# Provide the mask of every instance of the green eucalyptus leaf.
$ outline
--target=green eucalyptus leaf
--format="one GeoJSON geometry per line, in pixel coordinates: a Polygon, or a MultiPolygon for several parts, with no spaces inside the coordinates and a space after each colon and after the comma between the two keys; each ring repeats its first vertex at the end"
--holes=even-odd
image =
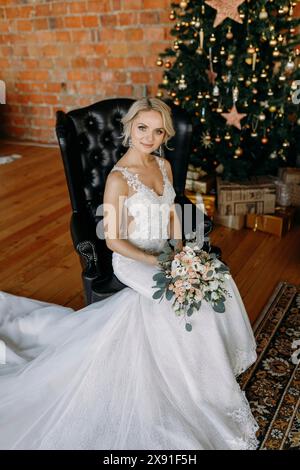
{"type": "Polygon", "coordinates": [[[171,300],[174,294],[174,292],[168,289],[167,291],[166,289],[166,293],[165,295],[167,300],[171,300]]]}
{"type": "Polygon", "coordinates": [[[224,302],[217,302],[219,303],[214,303],[213,306],[214,311],[218,312],[219,313],[224,313],[225,311],[225,307],[224,302]]]}
{"type": "Polygon", "coordinates": [[[153,299],[158,299],[163,295],[164,291],[165,290],[159,290],[155,292],[152,296],[153,299]]]}

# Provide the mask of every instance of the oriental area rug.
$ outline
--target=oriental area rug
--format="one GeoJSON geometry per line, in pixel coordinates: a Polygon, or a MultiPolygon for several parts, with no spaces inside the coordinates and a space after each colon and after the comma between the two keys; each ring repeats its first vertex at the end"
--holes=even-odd
{"type": "Polygon", "coordinates": [[[254,330],[257,343],[257,361],[246,371],[237,378],[241,388],[245,392],[253,414],[259,426],[257,437],[260,442],[259,450],[300,450],[300,303],[300,287],[282,281],[278,285],[255,325],[254,330]]]}

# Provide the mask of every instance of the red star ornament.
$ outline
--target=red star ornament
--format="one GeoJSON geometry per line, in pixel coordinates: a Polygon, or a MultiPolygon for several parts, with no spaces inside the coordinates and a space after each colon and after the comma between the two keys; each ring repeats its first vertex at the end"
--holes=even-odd
{"type": "Polygon", "coordinates": [[[216,74],[213,70],[207,70],[205,71],[208,77],[209,82],[213,84],[213,85],[215,84],[215,80],[217,76],[217,72],[216,74]]]}
{"type": "Polygon", "coordinates": [[[217,14],[213,26],[216,27],[220,24],[227,18],[229,18],[239,23],[243,23],[243,20],[239,17],[238,7],[243,4],[245,0],[206,0],[205,3],[217,10],[217,14]]]}
{"type": "Polygon", "coordinates": [[[232,125],[236,127],[240,130],[241,130],[241,125],[240,121],[248,114],[241,113],[238,113],[237,109],[235,105],[234,104],[229,113],[221,113],[221,116],[225,118],[227,122],[225,123],[228,125],[232,125]]]}

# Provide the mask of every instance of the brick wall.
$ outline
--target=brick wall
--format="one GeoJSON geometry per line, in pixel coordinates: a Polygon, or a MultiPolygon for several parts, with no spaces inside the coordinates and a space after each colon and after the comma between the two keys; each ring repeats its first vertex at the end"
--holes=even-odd
{"type": "Polygon", "coordinates": [[[11,138],[48,143],[57,142],[54,131],[55,123],[55,112],[59,109],[68,110],[87,105],[102,99],[120,96],[138,98],[144,95],[145,91],[150,95],[155,95],[158,89],[157,85],[162,79],[162,70],[155,65],[158,54],[170,45],[171,36],[169,32],[172,25],[169,15],[171,9],[169,0],[89,0],[71,1],[23,0],[0,0],[0,78],[6,82],[6,105],[1,105],[2,132],[11,138]]]}

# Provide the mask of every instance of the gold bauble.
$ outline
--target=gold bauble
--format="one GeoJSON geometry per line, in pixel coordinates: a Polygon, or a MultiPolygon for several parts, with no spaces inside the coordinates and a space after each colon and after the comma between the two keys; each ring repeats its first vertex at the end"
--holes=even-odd
{"type": "Polygon", "coordinates": [[[268,18],[268,14],[265,8],[266,7],[262,7],[262,9],[259,14],[259,19],[264,20],[268,18]]]}
{"type": "Polygon", "coordinates": [[[159,90],[156,94],[157,99],[158,98],[161,98],[163,95],[164,94],[160,91],[159,90]]]}
{"type": "Polygon", "coordinates": [[[224,46],[222,46],[220,51],[220,55],[225,55],[226,53],[224,46]]]}
{"type": "Polygon", "coordinates": [[[216,109],[217,114],[218,113],[222,113],[223,112],[223,108],[218,106],[216,109]]]}
{"type": "Polygon", "coordinates": [[[171,97],[175,97],[176,96],[176,92],[173,91],[169,94],[171,94],[171,97]]]}
{"type": "Polygon", "coordinates": [[[156,64],[158,66],[162,66],[163,64],[163,60],[161,59],[157,59],[156,64]]]}
{"type": "Polygon", "coordinates": [[[258,81],[258,77],[254,74],[251,79],[251,80],[253,83],[257,83],[258,81]]]}
{"type": "Polygon", "coordinates": [[[172,65],[170,61],[168,61],[165,63],[165,67],[169,69],[169,67],[170,69],[172,65]]]}
{"type": "Polygon", "coordinates": [[[239,147],[235,150],[235,154],[238,156],[241,156],[243,153],[243,149],[240,147],[239,147]]]}
{"type": "Polygon", "coordinates": [[[231,67],[233,64],[233,63],[232,59],[228,58],[225,63],[227,67],[231,67]]]}
{"type": "Polygon", "coordinates": [[[231,31],[231,27],[229,27],[227,32],[226,34],[226,38],[228,39],[232,39],[233,37],[233,33],[231,31]]]}
{"type": "Polygon", "coordinates": [[[247,87],[251,85],[251,82],[248,78],[245,82],[245,84],[247,87]]]}
{"type": "Polygon", "coordinates": [[[252,65],[252,58],[250,57],[249,59],[249,57],[245,59],[245,61],[248,65],[252,65]]]}
{"type": "Polygon", "coordinates": [[[228,141],[229,140],[231,139],[231,136],[227,131],[224,137],[224,139],[228,141]]]}
{"type": "Polygon", "coordinates": [[[287,147],[289,147],[290,143],[286,140],[285,140],[282,145],[282,146],[286,148],[287,147]]]}
{"type": "Polygon", "coordinates": [[[221,141],[221,139],[219,135],[218,134],[215,138],[215,142],[220,143],[221,141]]]}
{"type": "Polygon", "coordinates": [[[263,136],[261,140],[262,144],[266,144],[268,141],[268,139],[265,135],[264,138],[263,136]]]}
{"type": "Polygon", "coordinates": [[[187,1],[183,0],[179,3],[180,8],[185,9],[187,7],[188,3],[187,1]]]}
{"type": "Polygon", "coordinates": [[[250,45],[247,49],[247,53],[252,54],[255,52],[255,47],[252,46],[254,45],[250,45]]]}
{"type": "Polygon", "coordinates": [[[279,76],[279,81],[283,81],[282,82],[286,80],[286,76],[282,75],[279,76]]]}
{"type": "Polygon", "coordinates": [[[241,75],[239,76],[238,77],[238,81],[240,82],[244,81],[244,77],[241,75]]]}
{"type": "Polygon", "coordinates": [[[201,117],[200,120],[201,123],[205,123],[206,121],[207,120],[203,117],[201,117]]]}
{"type": "Polygon", "coordinates": [[[275,37],[273,35],[270,41],[269,40],[269,45],[273,47],[277,45],[277,41],[275,37]]]}
{"type": "Polygon", "coordinates": [[[273,92],[271,88],[270,87],[267,93],[268,96],[273,96],[274,93],[273,92]]]}
{"type": "Polygon", "coordinates": [[[280,51],[276,48],[275,48],[272,55],[275,57],[278,57],[280,55],[280,51]]]}
{"type": "Polygon", "coordinates": [[[210,42],[213,43],[216,41],[216,38],[214,34],[212,33],[209,39],[210,42]]]}
{"type": "Polygon", "coordinates": [[[177,98],[175,98],[174,103],[175,105],[179,106],[180,104],[180,100],[177,98]]]}
{"type": "Polygon", "coordinates": [[[251,137],[255,138],[255,137],[259,136],[258,135],[256,131],[252,131],[254,132],[251,132],[251,137]]]}
{"type": "Polygon", "coordinates": [[[173,49],[176,50],[180,49],[179,48],[179,46],[178,41],[175,41],[173,45],[173,49]]]}
{"type": "Polygon", "coordinates": [[[263,69],[260,75],[261,78],[266,78],[267,77],[267,73],[266,73],[265,69],[263,69]]]}
{"type": "Polygon", "coordinates": [[[170,20],[174,20],[176,18],[174,10],[173,9],[170,13],[169,18],[170,20]]]}
{"type": "Polygon", "coordinates": [[[272,112],[276,112],[276,108],[277,110],[276,106],[273,105],[269,107],[269,111],[272,112]]]}

